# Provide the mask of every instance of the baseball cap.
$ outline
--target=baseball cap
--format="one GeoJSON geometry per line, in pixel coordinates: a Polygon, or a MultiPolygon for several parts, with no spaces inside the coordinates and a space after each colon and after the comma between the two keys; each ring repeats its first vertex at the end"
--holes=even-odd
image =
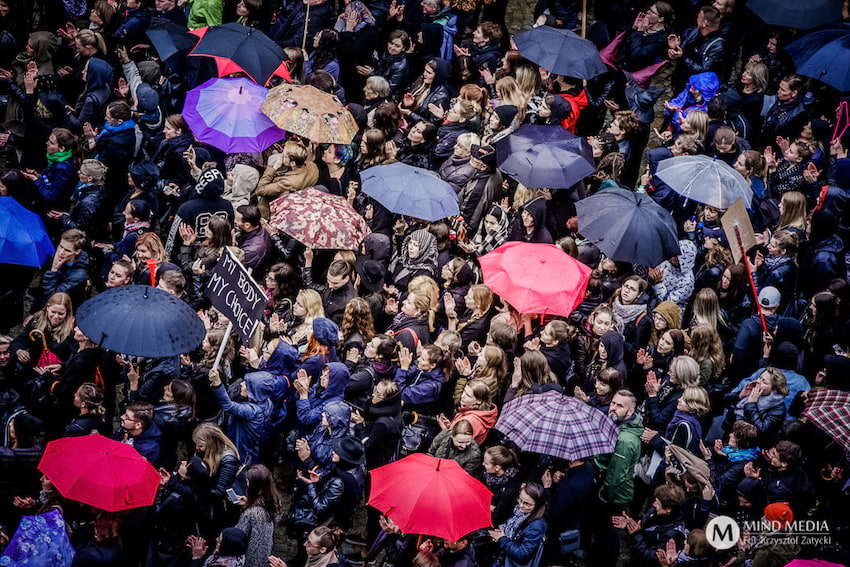
{"type": "Polygon", "coordinates": [[[759,304],[764,308],[772,309],[778,307],[781,301],[781,295],[777,288],[769,286],[762,289],[759,294],[758,297],[759,304]]]}

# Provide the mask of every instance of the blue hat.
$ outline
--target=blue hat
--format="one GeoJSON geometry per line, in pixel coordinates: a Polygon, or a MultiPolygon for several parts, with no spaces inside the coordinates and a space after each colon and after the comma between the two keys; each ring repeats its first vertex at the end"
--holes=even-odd
{"type": "Polygon", "coordinates": [[[313,334],[317,341],[325,346],[336,347],[339,341],[339,328],[332,320],[320,317],[313,320],[313,334]]]}
{"type": "Polygon", "coordinates": [[[720,245],[726,248],[729,248],[729,242],[726,236],[724,229],[721,227],[703,227],[703,238],[713,238],[719,241],[720,245]]]}

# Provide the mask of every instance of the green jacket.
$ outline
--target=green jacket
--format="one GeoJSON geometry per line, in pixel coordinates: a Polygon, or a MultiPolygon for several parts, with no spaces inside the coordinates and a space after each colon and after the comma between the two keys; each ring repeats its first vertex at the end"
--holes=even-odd
{"type": "Polygon", "coordinates": [[[187,26],[189,30],[208,26],[221,25],[223,18],[223,4],[222,0],[192,0],[187,26]]]}
{"type": "Polygon", "coordinates": [[[604,478],[599,491],[599,496],[602,501],[611,504],[631,504],[634,494],[634,467],[641,455],[642,446],[640,436],[644,428],[641,417],[636,413],[631,419],[619,424],[620,431],[613,454],[596,456],[593,461],[597,469],[604,478]]]}

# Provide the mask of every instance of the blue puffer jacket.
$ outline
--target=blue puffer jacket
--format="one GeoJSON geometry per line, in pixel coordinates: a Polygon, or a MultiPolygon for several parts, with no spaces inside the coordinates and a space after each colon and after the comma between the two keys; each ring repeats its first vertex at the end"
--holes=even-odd
{"type": "Polygon", "coordinates": [[[350,415],[350,409],[348,405],[339,399],[326,404],[322,413],[327,417],[327,427],[320,422],[307,438],[311,451],[311,455],[303,464],[306,469],[312,469],[317,466],[325,469],[332,464],[332,440],[345,436],[349,433],[350,415]]]}
{"type": "Polygon", "coordinates": [[[531,522],[511,538],[504,536],[498,540],[499,547],[505,557],[504,563],[505,567],[529,567],[535,558],[538,549],[542,543],[547,530],[547,524],[545,520],[540,519],[531,522]]]}
{"type": "MultiPolygon", "coordinates": [[[[445,380],[442,371],[436,368],[428,372],[422,371],[415,365],[407,370],[397,369],[395,379],[401,390],[403,403],[409,406],[423,406],[435,403],[439,397],[442,386],[445,380]]],[[[411,408],[405,406],[406,410],[411,408]]]]}
{"type": "Polygon", "coordinates": [[[228,414],[225,430],[229,438],[233,441],[237,448],[244,464],[252,464],[257,462],[260,443],[265,436],[266,423],[273,410],[273,404],[271,397],[277,388],[278,378],[268,372],[260,371],[247,374],[245,378],[249,401],[245,402],[233,402],[228,395],[224,385],[212,388],[217,400],[223,411],[228,414]]]}
{"type": "Polygon", "coordinates": [[[307,399],[300,399],[296,401],[296,408],[298,421],[303,426],[313,426],[321,423],[321,416],[328,404],[335,401],[341,401],[344,397],[344,392],[350,376],[350,372],[343,362],[332,362],[327,365],[329,374],[327,388],[322,388],[319,382],[312,385],[307,399]]]}
{"type": "Polygon", "coordinates": [[[681,116],[668,110],[667,112],[670,116],[677,132],[680,128],[680,118],[685,118],[691,110],[699,110],[705,112],[709,103],[717,93],[720,87],[720,82],[716,74],[712,72],[705,72],[691,76],[684,90],[670,101],[670,106],[678,106],[681,110],[681,116]],[[702,95],[702,101],[698,103],[694,97],[690,92],[690,88],[697,90],[702,95]]]}
{"type": "Polygon", "coordinates": [[[35,180],[35,185],[40,197],[45,203],[48,209],[56,208],[63,211],[67,206],[77,181],[76,169],[72,158],[47,166],[35,180]]]}

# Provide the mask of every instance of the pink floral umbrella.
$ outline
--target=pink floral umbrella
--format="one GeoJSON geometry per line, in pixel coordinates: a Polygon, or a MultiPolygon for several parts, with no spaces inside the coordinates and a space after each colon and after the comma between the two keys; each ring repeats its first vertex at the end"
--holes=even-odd
{"type": "Polygon", "coordinates": [[[371,231],[366,222],[351,206],[345,198],[326,193],[312,187],[282,196],[270,203],[272,225],[286,233],[308,247],[324,249],[356,250],[362,241],[371,231]]]}

